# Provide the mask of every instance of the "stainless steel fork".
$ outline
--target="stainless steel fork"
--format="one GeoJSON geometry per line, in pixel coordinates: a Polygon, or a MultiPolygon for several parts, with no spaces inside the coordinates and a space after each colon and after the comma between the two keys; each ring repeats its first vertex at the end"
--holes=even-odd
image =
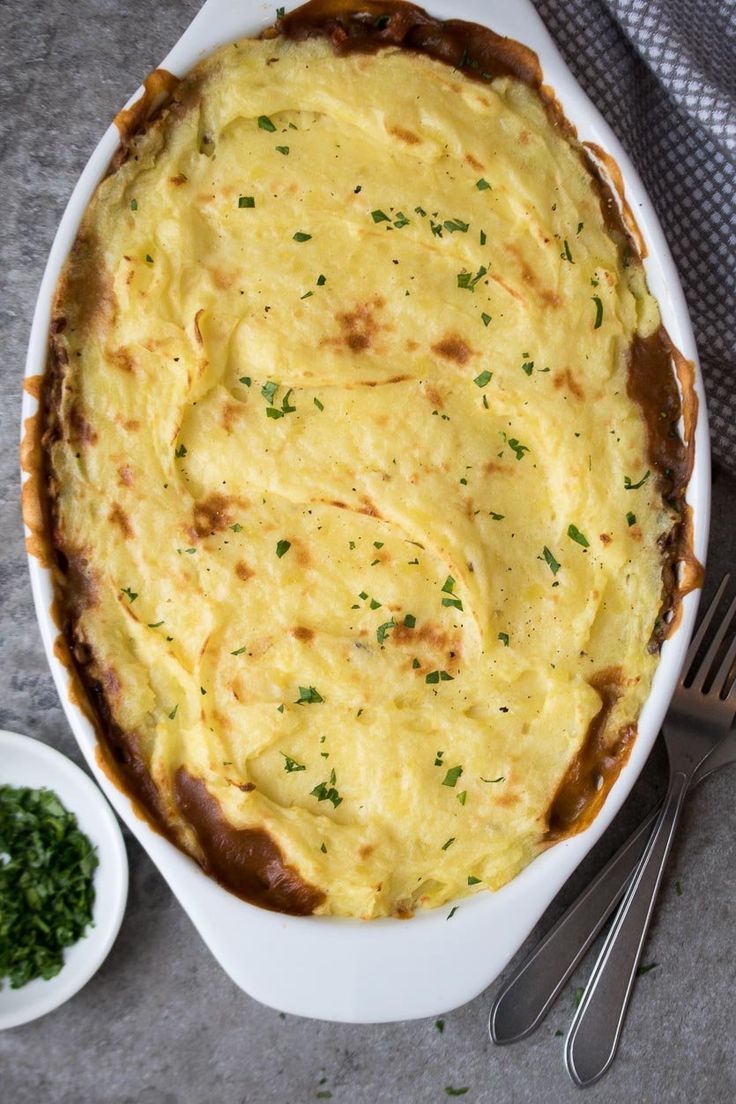
{"type": "Polygon", "coordinates": [[[736,637],[719,663],[719,654],[736,612],[736,597],[731,601],[727,614],[718,627],[701,663],[695,662],[730,578],[726,576],[702,621],[686,657],[682,677],[662,727],[670,761],[670,779],[667,794],[651,838],[606,939],[572,1023],[565,1047],[565,1064],[572,1080],[582,1088],[597,1081],[613,1062],[662,875],[689,785],[701,764],[732,727],[736,716],[736,682],[728,689],[729,675],[736,659],[736,637]]]}

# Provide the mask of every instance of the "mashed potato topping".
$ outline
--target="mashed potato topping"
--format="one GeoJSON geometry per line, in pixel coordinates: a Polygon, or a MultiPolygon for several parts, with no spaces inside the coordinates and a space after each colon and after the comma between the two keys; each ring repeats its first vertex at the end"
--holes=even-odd
{"type": "Polygon", "coordinates": [[[124,782],[175,841],[236,892],[274,908],[360,917],[405,914],[505,884],[576,817],[555,826],[555,795],[581,775],[592,733],[600,754],[583,782],[597,801],[625,756],[658,659],[649,646],[663,602],[662,550],[677,520],[651,459],[646,419],[628,384],[633,352],[659,340],[659,316],[635,251],[604,215],[601,187],[573,136],[554,120],[537,87],[507,74],[490,78],[399,47],[340,53],[328,38],[278,36],[229,44],[194,69],[157,120],[132,139],[126,159],[97,188],[58,290],[45,441],[61,596],[69,638],[124,782]]]}

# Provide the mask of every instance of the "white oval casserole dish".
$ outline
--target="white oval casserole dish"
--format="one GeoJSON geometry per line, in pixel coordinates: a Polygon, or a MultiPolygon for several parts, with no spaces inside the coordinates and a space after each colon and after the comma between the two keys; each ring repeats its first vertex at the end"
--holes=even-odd
{"type": "MultiPolygon", "coordinates": [[[[557,892],[610,823],[628,795],[653,746],[677,678],[696,614],[698,591],[686,597],[679,629],[664,645],[651,692],[640,717],[639,734],[629,758],[598,816],[587,830],[550,848],[500,891],[464,900],[448,922],[448,907],[419,914],[410,921],[387,919],[368,922],[322,917],[293,917],[262,910],[237,898],[213,881],[190,859],[140,819],[127,796],[117,789],[97,763],[95,729],[69,695],[69,674],[53,652],[58,630],[50,612],[53,595],[50,572],[31,555],[29,562],[34,600],[45,651],[70,725],[91,770],[110,802],[154,861],[221,966],[240,987],[256,999],[285,1012],[340,1022],[382,1022],[436,1015],[470,1000],[493,981],[522,943],[557,892]],[[451,969],[437,969],[439,962],[451,963],[451,969]]],[[[481,23],[534,49],[540,58],[546,84],[551,86],[582,140],[594,142],[613,156],[620,168],[627,196],[649,253],[644,263],[650,288],[659,302],[663,322],[676,347],[695,364],[699,411],[695,439],[695,463],[687,494],[694,513],[694,552],[702,564],[705,558],[710,509],[710,461],[706,407],[694,339],[677,273],[656,215],[638,176],[617,139],[567,70],[530,0],[437,0],[428,5],[433,15],[481,23]]],[[[45,369],[51,305],[57,280],[84,211],[119,144],[119,131],[111,124],[94,151],[71,196],[50,252],[35,310],[26,365],[26,377],[41,375],[45,369]]],[[[160,66],[180,76],[221,44],[258,32],[273,19],[274,6],[253,0],[208,0],[160,66]]],[[[27,392],[23,401],[23,421],[37,413],[37,400],[27,392]]]]}

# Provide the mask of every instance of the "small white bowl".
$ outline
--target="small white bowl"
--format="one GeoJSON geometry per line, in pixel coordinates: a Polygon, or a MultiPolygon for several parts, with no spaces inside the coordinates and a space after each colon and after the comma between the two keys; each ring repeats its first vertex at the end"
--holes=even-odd
{"type": "Polygon", "coordinates": [[[100,790],[80,768],[56,750],[34,739],[0,729],[0,785],[37,788],[45,787],[54,791],[66,808],[76,816],[80,828],[97,848],[99,863],[94,876],[95,899],[92,925],[78,942],[64,951],[64,964],[59,974],[50,980],[36,979],[17,989],[11,989],[6,977],[0,990],[0,1029],[11,1028],[31,1021],[55,1009],[74,995],[91,979],[106,957],[114,942],[120,927],[126,903],[128,886],[128,868],[126,852],[118,822],[100,790]]]}

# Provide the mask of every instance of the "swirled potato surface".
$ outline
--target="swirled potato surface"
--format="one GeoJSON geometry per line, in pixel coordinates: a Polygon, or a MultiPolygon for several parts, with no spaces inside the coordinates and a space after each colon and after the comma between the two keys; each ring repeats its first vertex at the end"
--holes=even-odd
{"type": "Polygon", "coordinates": [[[89,208],[57,297],[58,426],[47,447],[55,504],[55,539],[68,565],[66,592],[76,656],[92,679],[121,759],[138,774],[141,799],[178,843],[232,888],[273,907],[357,917],[405,914],[505,884],[548,843],[550,805],[592,731],[613,760],[630,738],[657,662],[647,647],[663,596],[659,540],[673,524],[649,468],[645,417],[626,389],[632,342],[656,332],[660,318],[641,271],[605,225],[598,189],[575,141],[554,123],[535,89],[509,76],[482,84],[440,62],[398,48],[339,57],[323,38],[297,43],[280,37],[226,46],[194,70],[162,117],[134,140],[129,158],[101,184],[89,208]]]}

